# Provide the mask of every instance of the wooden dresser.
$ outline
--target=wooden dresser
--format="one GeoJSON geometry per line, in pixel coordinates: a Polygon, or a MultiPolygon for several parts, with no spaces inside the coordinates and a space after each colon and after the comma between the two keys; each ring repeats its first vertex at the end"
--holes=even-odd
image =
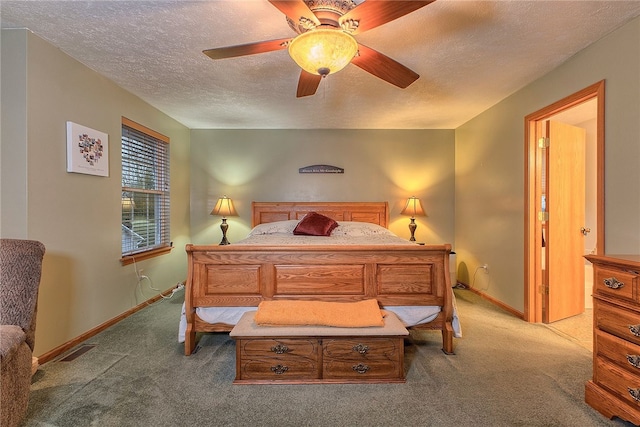
{"type": "Polygon", "coordinates": [[[259,327],[253,322],[254,312],[249,312],[244,314],[230,334],[236,342],[236,378],[234,383],[256,384],[263,383],[377,383],[404,382],[404,336],[409,334],[395,314],[389,313],[385,319],[385,327],[354,328],[316,327],[306,326],[284,327],[259,327]]]}
{"type": "Polygon", "coordinates": [[[593,379],[587,382],[585,389],[585,401],[609,419],[617,417],[640,426],[640,255],[589,255],[585,257],[593,263],[594,279],[593,283],[594,329],[593,364],[593,379]]]}

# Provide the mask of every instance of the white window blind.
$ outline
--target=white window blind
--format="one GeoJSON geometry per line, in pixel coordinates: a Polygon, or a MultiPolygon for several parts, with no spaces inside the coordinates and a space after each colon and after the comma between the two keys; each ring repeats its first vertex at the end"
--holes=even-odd
{"type": "Polygon", "coordinates": [[[147,251],[170,246],[170,187],[169,146],[168,142],[153,135],[153,132],[144,132],[145,128],[123,118],[122,133],[122,256],[133,255],[147,251]]]}

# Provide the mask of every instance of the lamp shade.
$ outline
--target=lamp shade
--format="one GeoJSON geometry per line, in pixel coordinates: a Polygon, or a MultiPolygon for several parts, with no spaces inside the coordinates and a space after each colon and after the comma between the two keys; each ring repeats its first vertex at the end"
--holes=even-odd
{"type": "Polygon", "coordinates": [[[401,212],[402,215],[408,215],[412,217],[419,216],[425,216],[425,213],[419,198],[413,196],[408,198],[406,204],[404,208],[401,212]]]}
{"type": "Polygon", "coordinates": [[[226,196],[219,198],[215,206],[209,215],[218,215],[223,217],[232,216],[238,216],[233,204],[232,200],[226,196]]]}
{"type": "Polygon", "coordinates": [[[288,48],[289,54],[294,61],[304,70],[312,74],[325,76],[330,73],[334,73],[342,69],[347,66],[358,51],[358,44],[352,36],[345,32],[339,29],[324,29],[320,28],[305,32],[299,35],[291,41],[288,48]]]}

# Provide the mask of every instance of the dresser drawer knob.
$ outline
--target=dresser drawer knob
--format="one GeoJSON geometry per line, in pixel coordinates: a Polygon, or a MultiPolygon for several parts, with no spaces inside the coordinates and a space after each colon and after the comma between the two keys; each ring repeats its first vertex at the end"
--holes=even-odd
{"type": "Polygon", "coordinates": [[[360,363],[356,365],[351,366],[353,367],[351,368],[356,372],[360,374],[365,374],[370,368],[370,367],[364,364],[360,363]]]}
{"type": "Polygon", "coordinates": [[[619,289],[623,287],[624,283],[619,281],[614,277],[610,277],[612,278],[607,278],[603,280],[604,285],[609,288],[612,289],[619,289]]]}
{"type": "Polygon", "coordinates": [[[284,374],[284,373],[288,371],[288,367],[283,365],[277,364],[279,365],[273,366],[271,367],[271,371],[278,375],[284,374]]]}
{"type": "Polygon", "coordinates": [[[361,344],[357,344],[357,345],[352,347],[352,350],[357,352],[362,355],[366,354],[369,350],[369,347],[365,345],[361,344]]]}
{"type": "Polygon", "coordinates": [[[628,361],[629,364],[636,368],[640,368],[640,355],[626,355],[626,357],[628,361]]]}
{"type": "Polygon", "coordinates": [[[640,324],[636,325],[629,325],[628,327],[630,331],[634,336],[639,337],[640,337],[640,324]]]}
{"type": "Polygon", "coordinates": [[[271,347],[271,351],[277,354],[283,354],[288,352],[289,350],[289,349],[286,345],[278,344],[278,345],[271,347]]]}
{"type": "Polygon", "coordinates": [[[636,401],[640,401],[640,388],[634,388],[628,387],[628,391],[631,397],[636,401]]]}

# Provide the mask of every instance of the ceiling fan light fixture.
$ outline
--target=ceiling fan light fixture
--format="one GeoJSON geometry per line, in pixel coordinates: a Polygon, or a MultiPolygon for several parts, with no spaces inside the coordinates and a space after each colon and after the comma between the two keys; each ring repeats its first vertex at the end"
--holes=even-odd
{"type": "Polygon", "coordinates": [[[349,64],[358,51],[358,45],[354,38],[349,34],[339,29],[323,29],[321,28],[308,31],[299,35],[291,41],[288,48],[289,54],[294,61],[304,70],[312,74],[320,75],[324,77],[330,73],[335,73],[341,70],[349,64]]]}

